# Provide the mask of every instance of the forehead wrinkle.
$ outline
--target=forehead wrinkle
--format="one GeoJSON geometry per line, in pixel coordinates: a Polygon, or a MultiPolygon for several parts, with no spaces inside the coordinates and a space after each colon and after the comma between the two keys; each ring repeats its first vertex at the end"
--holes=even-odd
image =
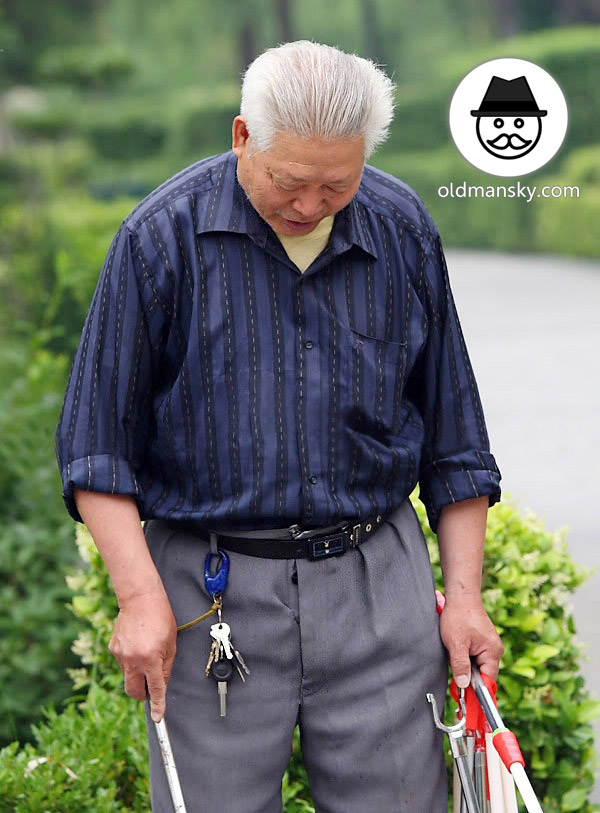
{"type": "MultiPolygon", "coordinates": [[[[331,173],[331,166],[317,164],[313,165],[298,164],[297,162],[287,162],[291,166],[306,167],[313,171],[306,174],[296,175],[291,168],[284,167],[280,168],[272,167],[269,168],[272,173],[278,177],[294,183],[308,183],[315,175],[315,171],[318,170],[316,174],[318,179],[322,179],[327,176],[327,168],[331,173]]],[[[349,183],[353,178],[347,174],[341,177],[328,178],[328,182],[335,184],[349,183]]]]}

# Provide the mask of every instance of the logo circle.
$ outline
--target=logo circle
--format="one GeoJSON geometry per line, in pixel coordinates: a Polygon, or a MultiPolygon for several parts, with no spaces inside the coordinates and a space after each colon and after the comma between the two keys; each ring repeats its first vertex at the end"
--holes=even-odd
{"type": "Polygon", "coordinates": [[[470,164],[489,174],[507,177],[521,176],[533,172],[546,164],[558,151],[565,137],[568,121],[568,112],[565,98],[555,79],[541,67],[529,61],[515,58],[502,58],[486,62],[470,71],[462,80],[453,95],[449,113],[450,130],[457,149],[470,164]]]}

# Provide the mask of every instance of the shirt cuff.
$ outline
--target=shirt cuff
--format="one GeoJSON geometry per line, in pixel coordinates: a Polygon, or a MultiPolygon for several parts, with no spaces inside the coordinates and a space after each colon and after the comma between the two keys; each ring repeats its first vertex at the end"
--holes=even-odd
{"type": "Polygon", "coordinates": [[[446,505],[472,498],[488,495],[490,507],[500,500],[501,496],[500,482],[501,474],[491,453],[484,451],[471,451],[435,461],[427,466],[421,473],[419,497],[425,506],[430,526],[433,532],[437,533],[442,508],[446,505]]]}
{"type": "Polygon", "coordinates": [[[140,492],[136,476],[131,464],[126,460],[109,455],[97,455],[76,459],[62,469],[62,475],[64,488],[63,497],[67,509],[72,518],[78,522],[83,522],[75,501],[74,494],[76,488],[82,490],[110,494],[117,494],[138,497],[140,492]]]}

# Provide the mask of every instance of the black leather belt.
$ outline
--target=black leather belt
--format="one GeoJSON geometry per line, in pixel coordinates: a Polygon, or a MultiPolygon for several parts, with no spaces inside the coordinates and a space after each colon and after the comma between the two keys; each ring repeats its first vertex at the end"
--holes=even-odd
{"type": "MultiPolygon", "coordinates": [[[[381,526],[385,517],[378,515],[355,524],[349,523],[327,533],[319,529],[301,530],[296,524],[280,531],[289,534],[289,538],[273,538],[273,531],[265,530],[261,539],[261,532],[255,531],[246,537],[242,532],[233,536],[216,531],[218,547],[250,556],[277,559],[306,558],[316,560],[342,555],[347,551],[357,547],[381,526]]],[[[210,530],[192,521],[170,521],[169,525],[195,533],[205,541],[209,541],[210,530]]]]}

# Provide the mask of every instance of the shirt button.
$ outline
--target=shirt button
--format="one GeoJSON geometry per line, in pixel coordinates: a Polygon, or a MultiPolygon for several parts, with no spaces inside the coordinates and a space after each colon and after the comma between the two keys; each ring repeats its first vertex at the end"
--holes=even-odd
{"type": "Polygon", "coordinates": [[[314,475],[310,477],[310,481],[312,484],[316,484],[318,480],[318,478],[314,475]]]}
{"type": "Polygon", "coordinates": [[[312,341],[309,340],[304,342],[305,346],[307,349],[311,349],[313,346],[313,345],[312,341]]]}

